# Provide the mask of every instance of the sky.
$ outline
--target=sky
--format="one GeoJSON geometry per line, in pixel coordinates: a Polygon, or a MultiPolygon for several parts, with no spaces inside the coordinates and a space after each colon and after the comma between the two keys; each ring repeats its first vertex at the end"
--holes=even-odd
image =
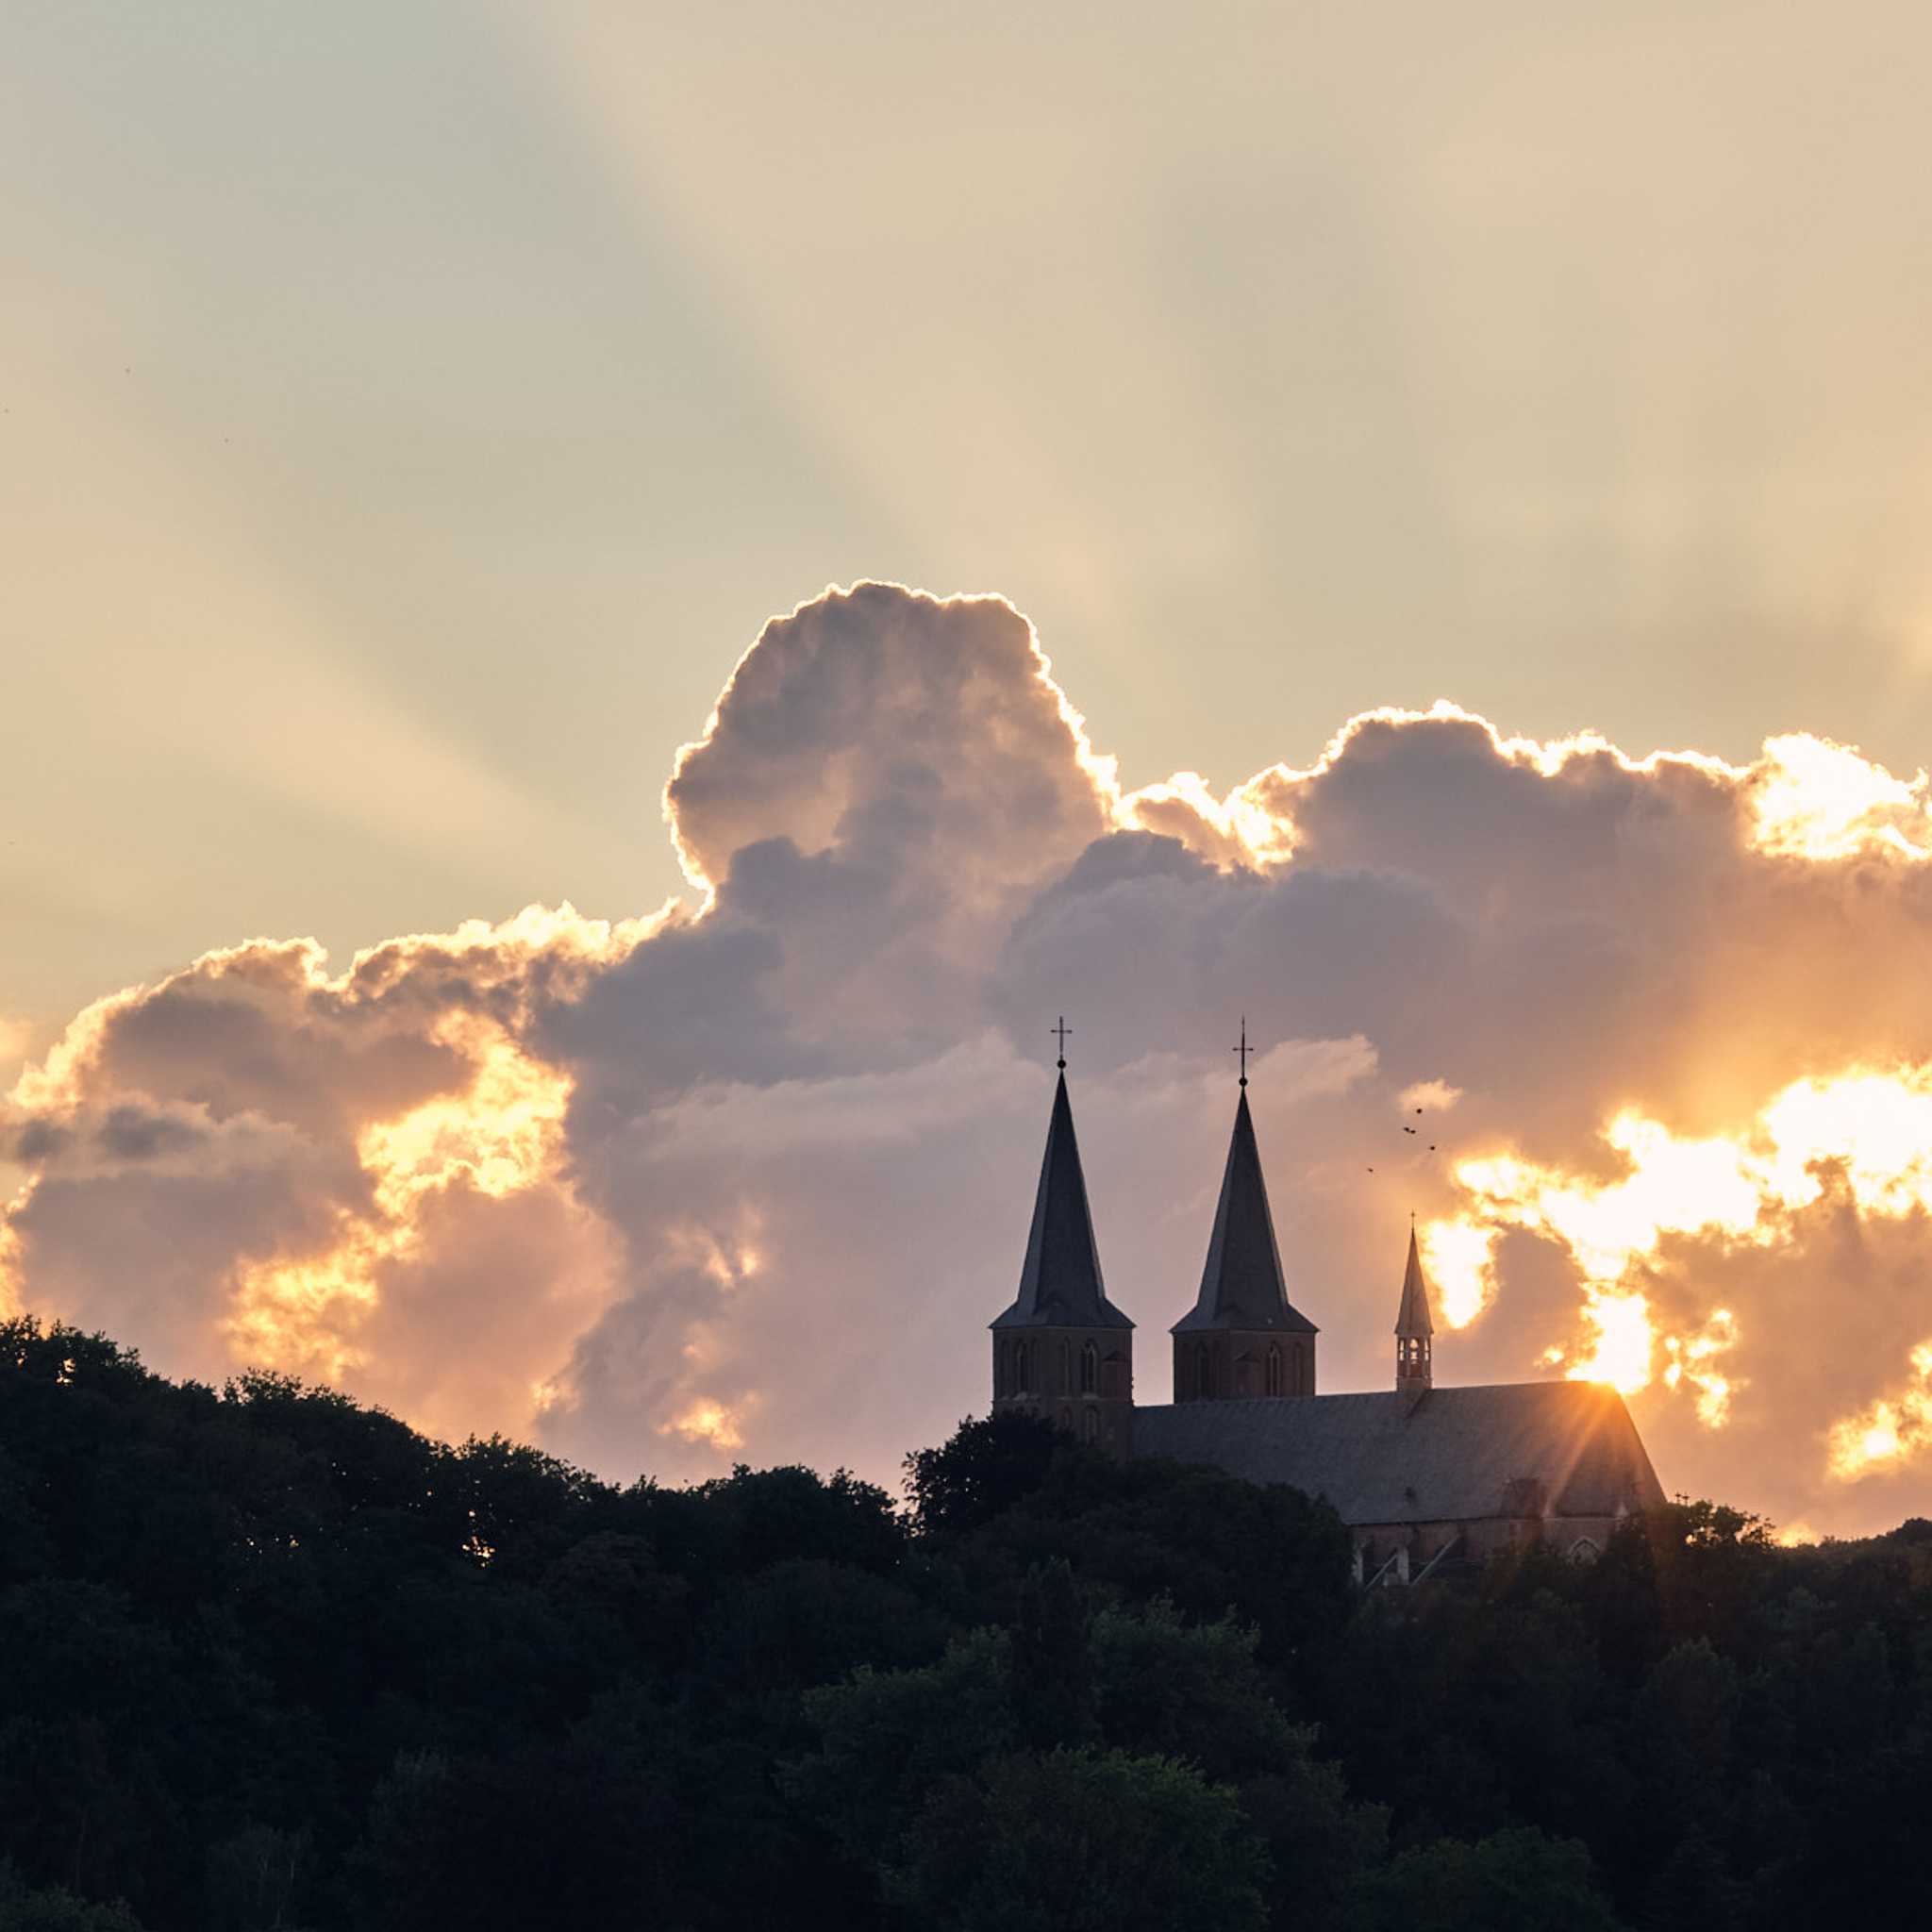
{"type": "Polygon", "coordinates": [[[1924,763],[1932,717],[1932,252],[1923,9],[1791,7],[1074,7],[153,6],[20,1],[0,71],[0,1080],[8,1083],[0,1295],[110,1328],[169,1371],[212,1375],[258,1357],[332,1376],[444,1432],[503,1426],[620,1473],[707,1474],[738,1455],[890,1466],[984,1398],[981,1323],[1010,1294],[1045,1108],[1046,1024],[1066,1008],[1104,1262],[1141,1331],[1142,1396],[1165,1384],[1161,1332],[1191,1297],[1224,1141],[1226,1054],[1242,1009],[1266,1047],[1254,1092],[1293,1288],[1324,1329],[1324,1386],[1377,1386],[1410,1207],[1464,1326],[1438,1350],[1444,1377],[1609,1368],[1628,1386],[1668,1486],[1717,1491],[1814,1531],[1874,1526],[1928,1504],[1932,1308],[1920,1270],[1924,763]],[[1365,1186],[1411,1086],[1443,1127],[1435,1165],[1365,1186]],[[819,595],[870,578],[1010,605],[819,595]]]}

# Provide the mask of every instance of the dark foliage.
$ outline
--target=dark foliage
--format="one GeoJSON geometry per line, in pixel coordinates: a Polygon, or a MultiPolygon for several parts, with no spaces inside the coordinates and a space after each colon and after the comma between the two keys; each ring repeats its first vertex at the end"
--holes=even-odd
{"type": "Polygon", "coordinates": [[[0,1932],[425,1932],[436,1928],[1094,1928],[1673,1927],[1764,1932],[1917,1910],[1910,1851],[1932,1825],[1932,1530],[1918,1518],[1873,1542],[1787,1550],[1738,1511],[1685,1502],[1626,1527],[1588,1569],[1539,1555],[1417,1590],[1355,1591],[1346,1532],[1319,1503],[1197,1469],[1110,1462],[1024,1418],[974,1423],[908,1461],[909,1514],[850,1474],[744,1470],[692,1489],[621,1488],[501,1440],[444,1447],[335,1394],[254,1374],[221,1391],[166,1383],[102,1338],[0,1324],[0,1932]]]}

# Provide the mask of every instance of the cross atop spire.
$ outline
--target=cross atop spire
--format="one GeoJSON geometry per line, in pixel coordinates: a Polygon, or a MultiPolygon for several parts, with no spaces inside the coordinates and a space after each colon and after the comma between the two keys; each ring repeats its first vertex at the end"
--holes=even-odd
{"type": "Polygon", "coordinates": [[[1065,1040],[1073,1030],[1066,1024],[1063,1014],[1058,1018],[1057,1025],[1049,1030],[1056,1034],[1058,1041],[1058,1058],[1057,1063],[1059,1070],[1064,1071],[1066,1066],[1065,1052],[1065,1040]]]}
{"type": "Polygon", "coordinates": [[[1241,1038],[1239,1046],[1230,1050],[1236,1052],[1240,1058],[1240,1087],[1244,1089],[1248,1083],[1245,1069],[1245,1062],[1251,1051],[1246,1041],[1245,1027],[1245,1018],[1243,1014],[1241,1023],[1241,1038]]]}

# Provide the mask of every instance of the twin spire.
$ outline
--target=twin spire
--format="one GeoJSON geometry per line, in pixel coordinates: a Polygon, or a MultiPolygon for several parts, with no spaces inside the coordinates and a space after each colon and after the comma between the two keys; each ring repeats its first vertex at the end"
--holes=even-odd
{"type": "Polygon", "coordinates": [[[1235,1123],[1196,1306],[1174,1326],[1174,1334],[1210,1329],[1315,1334],[1316,1326],[1289,1302],[1242,1074],[1235,1123]]]}
{"type": "MultiPolygon", "coordinates": [[[[1176,1339],[1176,1399],[1188,1394],[1313,1394],[1315,1325],[1289,1300],[1246,1091],[1248,1046],[1242,1020],[1238,1108],[1196,1304],[1172,1329],[1176,1339]]],[[[1133,1322],[1107,1299],[1066,1083],[1064,1050],[1069,1030],[1062,1020],[1054,1030],[1059,1043],[1058,1074],[1018,1294],[992,1328],[1133,1329],[1133,1322]]],[[[1412,1224],[1396,1331],[1398,1386],[1414,1391],[1429,1387],[1432,1323],[1428,1291],[1412,1224]]]]}
{"type": "Polygon", "coordinates": [[[1038,1326],[1132,1329],[1131,1320],[1107,1300],[1061,1059],[1018,1297],[993,1323],[993,1327],[1038,1326]]]}

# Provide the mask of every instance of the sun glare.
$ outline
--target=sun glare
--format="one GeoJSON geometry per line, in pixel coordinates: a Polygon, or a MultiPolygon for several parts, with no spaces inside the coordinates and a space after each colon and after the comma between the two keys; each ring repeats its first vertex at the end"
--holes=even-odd
{"type": "MultiPolygon", "coordinates": [[[[1583,1278],[1585,1334],[1580,1343],[1547,1348],[1543,1360],[1573,1376],[1609,1381],[1627,1394],[1654,1384],[1689,1396],[1705,1426],[1724,1427],[1745,1383],[1721,1366],[1740,1332],[1734,1313],[1720,1307],[1690,1326],[1665,1326],[1641,1289],[1642,1271],[1672,1234],[1693,1235],[1771,1251],[1790,1241],[1789,1217],[1842,1185],[1865,1215],[1896,1219],[1932,1208],[1932,1068],[1852,1069],[1835,1078],[1796,1081],[1778,1093],[1735,1135],[1689,1140],[1632,1109],[1617,1115],[1602,1136],[1622,1170],[1607,1179],[1504,1152],[1461,1160],[1453,1173],[1466,1206],[1425,1228],[1424,1247],[1447,1321],[1459,1327],[1483,1310],[1495,1292],[1494,1242],[1506,1230],[1524,1229],[1562,1244],[1583,1278]]],[[[1932,1443],[1932,1348],[1913,1354],[1914,1384],[1833,1427],[1828,1465],[1840,1477],[1914,1457],[1932,1443]]]]}

